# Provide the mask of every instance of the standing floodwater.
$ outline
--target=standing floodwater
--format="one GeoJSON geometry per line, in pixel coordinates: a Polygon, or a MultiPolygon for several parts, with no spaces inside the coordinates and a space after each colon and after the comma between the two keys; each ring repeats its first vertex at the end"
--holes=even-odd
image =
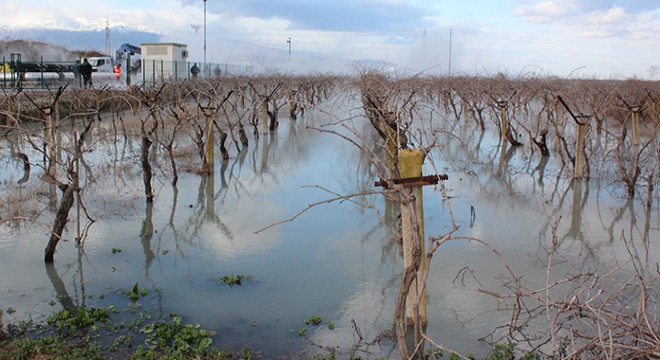
{"type": "MultiPolygon", "coordinates": [[[[83,208],[73,207],[52,265],[44,265],[43,254],[61,192],[43,179],[43,159],[21,134],[10,134],[0,142],[0,156],[4,220],[0,229],[0,302],[5,323],[28,319],[42,321],[54,311],[80,305],[126,309],[164,319],[173,314],[213,332],[214,346],[238,351],[246,347],[265,358],[327,356],[333,347],[341,357],[399,358],[392,324],[403,266],[397,235],[398,205],[387,201],[373,184],[380,179],[369,154],[344,138],[352,134],[337,124],[337,117],[310,108],[296,120],[279,115],[277,127],[249,138],[250,144],[239,151],[229,139],[230,157],[224,162],[217,147],[211,175],[190,164],[198,161],[192,136],[173,149],[181,164],[178,182],[173,187],[165,139],[156,140],[149,156],[153,170],[153,203],[145,201],[140,136],[116,136],[117,120],[108,116],[93,125],[80,168],[88,175],[81,179],[83,208]],[[19,152],[28,155],[33,165],[27,181],[19,152]],[[137,282],[140,293],[136,301],[127,295],[137,282]]],[[[615,282],[638,269],[652,272],[660,258],[660,225],[658,197],[626,199],[625,191],[608,180],[574,181],[558,157],[543,159],[528,147],[503,147],[496,132],[466,131],[444,118],[436,123],[438,146],[428,153],[424,174],[447,173],[445,184],[423,188],[425,236],[437,237],[452,229],[452,216],[460,236],[441,245],[433,256],[427,280],[428,337],[452,350],[482,356],[508,334],[513,312],[519,321],[512,333],[525,329],[530,336],[544,328],[536,314],[545,311],[528,289],[541,289],[571,273],[595,273],[621,265],[621,270],[607,282],[615,282]],[[526,298],[505,297],[524,286],[526,298]]],[[[330,108],[360,133],[364,143],[379,144],[378,134],[364,116],[347,117],[354,107],[338,110],[339,101],[330,108]]],[[[546,293],[566,291],[560,283],[546,293]]],[[[59,136],[66,138],[74,131],[67,127],[59,136]]]]}

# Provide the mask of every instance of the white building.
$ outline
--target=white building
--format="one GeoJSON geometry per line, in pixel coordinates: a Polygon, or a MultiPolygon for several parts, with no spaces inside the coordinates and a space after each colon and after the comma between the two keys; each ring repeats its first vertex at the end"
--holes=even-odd
{"type": "Polygon", "coordinates": [[[142,68],[143,80],[147,83],[154,83],[163,81],[180,80],[188,79],[188,54],[187,45],[178,43],[142,43],[141,48],[142,68]]]}

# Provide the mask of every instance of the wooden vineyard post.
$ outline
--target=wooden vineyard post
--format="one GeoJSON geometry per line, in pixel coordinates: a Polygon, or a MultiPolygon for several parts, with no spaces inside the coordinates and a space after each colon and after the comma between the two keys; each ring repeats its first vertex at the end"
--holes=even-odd
{"type": "Polygon", "coordinates": [[[641,111],[641,107],[637,106],[635,106],[631,108],[632,112],[632,123],[633,141],[633,145],[638,145],[640,144],[639,137],[639,115],[641,111]]]}
{"type": "Polygon", "coordinates": [[[268,113],[268,97],[266,96],[262,96],[262,122],[263,120],[262,129],[262,134],[268,134],[268,122],[269,118],[268,113]]]}
{"type": "MultiPolygon", "coordinates": [[[[424,239],[424,222],[422,192],[422,186],[402,189],[404,194],[401,208],[404,270],[412,265],[416,257],[421,257],[421,262],[417,270],[417,276],[409,290],[406,300],[406,321],[409,326],[413,325],[418,313],[422,325],[427,325],[426,300],[426,291],[421,292],[421,299],[419,289],[421,287],[419,269],[424,268],[426,261],[424,239]]],[[[402,178],[413,178],[422,176],[422,165],[423,159],[421,151],[414,149],[404,149],[399,152],[398,158],[399,170],[402,178]]]]}
{"type": "Polygon", "coordinates": [[[502,143],[506,142],[507,140],[506,136],[508,129],[507,102],[503,101],[499,101],[498,106],[500,110],[501,120],[501,139],[502,143]]]}
{"type": "Polygon", "coordinates": [[[419,314],[420,325],[427,325],[425,284],[420,282],[421,277],[420,270],[426,267],[426,257],[424,253],[424,230],[422,192],[422,186],[436,184],[441,180],[448,180],[448,175],[437,175],[421,176],[423,156],[419,149],[404,149],[399,152],[398,161],[398,169],[401,174],[401,178],[376,181],[374,185],[380,187],[398,189],[402,196],[401,203],[402,236],[404,267],[404,277],[402,281],[402,287],[407,280],[409,271],[415,271],[413,280],[406,292],[406,299],[402,303],[405,310],[405,321],[410,326],[414,325],[419,314]]]}
{"type": "Polygon", "coordinates": [[[47,167],[47,174],[53,178],[57,175],[56,170],[56,166],[55,145],[53,133],[53,126],[52,115],[53,109],[49,107],[44,109],[45,113],[45,134],[46,140],[46,157],[48,162],[47,167]]]}
{"type": "Polygon", "coordinates": [[[288,94],[288,98],[289,114],[290,118],[294,120],[297,118],[296,111],[297,113],[297,104],[296,104],[294,96],[296,92],[295,90],[290,90],[288,94]]]}
{"type": "MultiPolygon", "coordinates": [[[[631,150],[632,154],[638,153],[640,144],[639,125],[639,116],[642,110],[641,106],[633,106],[629,108],[632,112],[632,145],[631,150]]],[[[638,163],[639,157],[633,155],[632,160],[629,167],[628,174],[628,178],[633,178],[636,171],[638,167],[638,163]]]]}
{"type": "Polygon", "coordinates": [[[586,115],[575,115],[563,98],[561,96],[557,96],[557,98],[564,107],[566,109],[577,125],[577,129],[576,150],[574,162],[574,179],[582,179],[585,166],[587,162],[585,150],[585,145],[586,133],[588,129],[590,116],[586,115]]]}
{"type": "Polygon", "coordinates": [[[206,154],[206,170],[208,174],[212,174],[214,171],[214,138],[213,117],[213,113],[216,108],[211,107],[202,109],[206,119],[205,133],[206,131],[206,147],[207,145],[206,154]]]}
{"type": "Polygon", "coordinates": [[[584,167],[586,163],[585,144],[585,139],[587,124],[578,123],[577,128],[577,138],[576,147],[575,164],[574,177],[580,180],[583,176],[584,167]]]}

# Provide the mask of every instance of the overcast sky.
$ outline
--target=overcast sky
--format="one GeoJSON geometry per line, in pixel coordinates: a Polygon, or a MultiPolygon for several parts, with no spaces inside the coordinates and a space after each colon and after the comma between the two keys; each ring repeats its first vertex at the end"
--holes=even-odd
{"type": "MultiPolygon", "coordinates": [[[[351,59],[369,59],[390,61],[402,69],[427,69],[446,72],[449,68],[450,29],[452,41],[451,72],[488,75],[502,72],[512,75],[535,73],[546,75],[615,78],[660,78],[653,70],[660,65],[660,0],[332,0],[209,0],[206,4],[207,58],[212,62],[241,61],[231,54],[241,44],[259,45],[288,51],[287,39],[291,38],[292,58],[299,52],[316,52],[351,59]]],[[[191,58],[201,59],[203,55],[203,27],[196,30],[194,26],[204,24],[204,0],[59,0],[38,0],[4,1],[0,2],[3,9],[0,26],[12,28],[36,27],[103,28],[107,17],[111,26],[126,25],[161,33],[163,41],[188,43],[191,58]]]]}

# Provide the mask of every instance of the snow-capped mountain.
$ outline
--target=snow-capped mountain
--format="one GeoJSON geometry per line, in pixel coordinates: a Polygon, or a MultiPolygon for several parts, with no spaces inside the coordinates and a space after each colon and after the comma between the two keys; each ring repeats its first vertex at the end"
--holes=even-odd
{"type": "MultiPolygon", "coordinates": [[[[27,29],[11,28],[6,27],[0,28],[0,39],[5,41],[16,40],[36,41],[64,47],[73,50],[95,50],[101,52],[105,52],[106,40],[106,35],[105,26],[99,27],[93,26],[81,27],[74,23],[69,29],[67,24],[60,23],[56,24],[48,24],[42,27],[36,27],[27,29]]],[[[162,35],[151,31],[146,31],[123,25],[110,27],[110,32],[111,52],[124,43],[138,44],[148,42],[158,42],[162,35]]],[[[7,56],[10,54],[3,54],[2,55],[7,56]]]]}

